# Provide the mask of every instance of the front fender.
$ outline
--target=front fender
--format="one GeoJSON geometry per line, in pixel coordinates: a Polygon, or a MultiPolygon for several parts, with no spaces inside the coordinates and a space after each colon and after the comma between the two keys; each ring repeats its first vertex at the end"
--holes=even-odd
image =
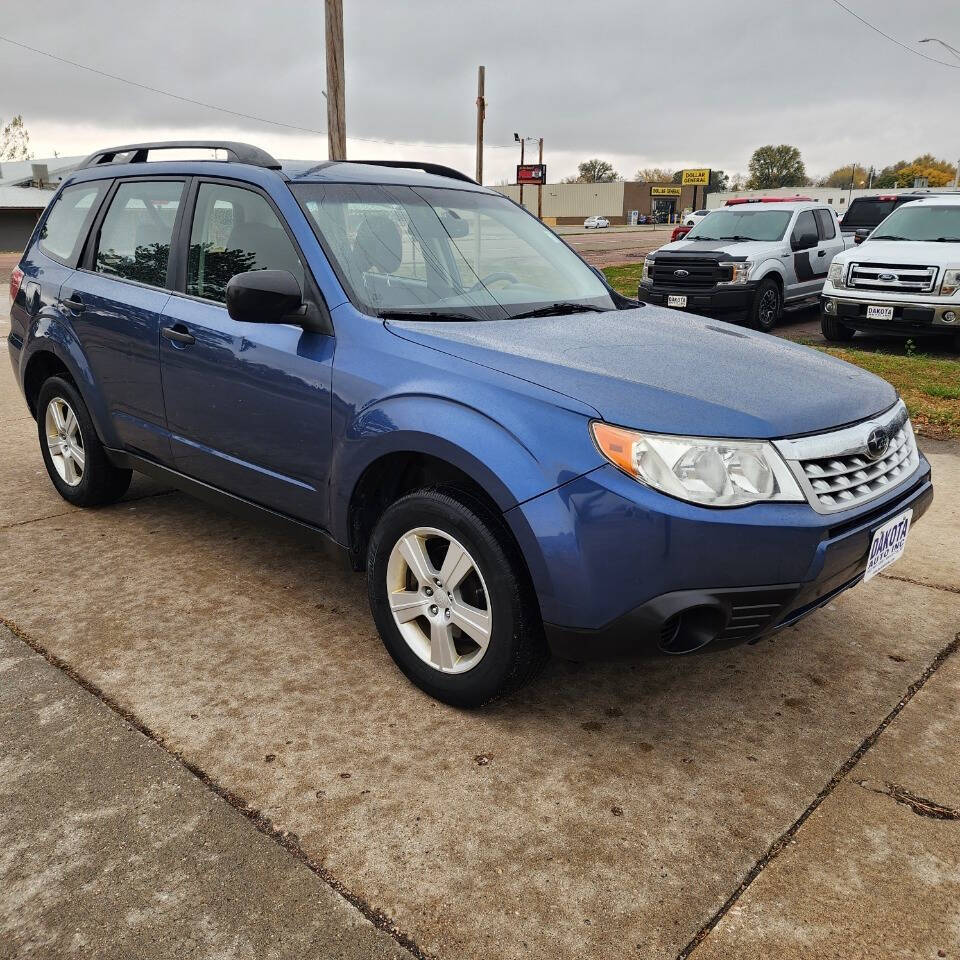
{"type": "Polygon", "coordinates": [[[42,311],[32,321],[21,353],[18,376],[21,389],[26,395],[26,380],[31,361],[44,352],[52,354],[67,368],[89,412],[100,439],[106,446],[118,446],[119,442],[110,429],[110,417],[101,393],[96,387],[92,371],[81,345],[73,331],[54,311],[42,311]]]}
{"type": "Polygon", "coordinates": [[[379,400],[359,413],[347,426],[341,442],[336,447],[332,465],[332,527],[338,542],[348,542],[349,505],[353,490],[366,469],[377,460],[392,453],[417,453],[435,457],[452,465],[471,477],[504,511],[576,478],[604,462],[589,437],[585,416],[555,407],[546,408],[533,399],[514,396],[514,405],[530,404],[526,419],[515,407],[513,412],[528,429],[517,430],[484,410],[447,397],[412,393],[379,400]],[[538,434],[538,442],[533,442],[531,432],[538,434]]]}
{"type": "Polygon", "coordinates": [[[778,275],[783,287],[786,288],[788,284],[787,272],[781,260],[772,258],[761,261],[754,267],[756,283],[774,274],[778,275]]]}

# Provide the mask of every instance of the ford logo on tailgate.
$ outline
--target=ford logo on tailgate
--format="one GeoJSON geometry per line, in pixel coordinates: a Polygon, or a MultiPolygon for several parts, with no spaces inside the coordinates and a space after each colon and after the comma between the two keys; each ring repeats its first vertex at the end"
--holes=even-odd
{"type": "Polygon", "coordinates": [[[682,269],[678,269],[674,271],[674,276],[680,278],[684,278],[690,275],[688,270],[682,269]]]}

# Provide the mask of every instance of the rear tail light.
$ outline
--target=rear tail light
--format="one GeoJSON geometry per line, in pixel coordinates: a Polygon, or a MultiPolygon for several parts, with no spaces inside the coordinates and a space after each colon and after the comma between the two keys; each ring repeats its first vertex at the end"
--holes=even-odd
{"type": "Polygon", "coordinates": [[[10,278],[9,291],[9,295],[11,303],[16,299],[24,276],[23,270],[18,267],[14,267],[10,278]]]}

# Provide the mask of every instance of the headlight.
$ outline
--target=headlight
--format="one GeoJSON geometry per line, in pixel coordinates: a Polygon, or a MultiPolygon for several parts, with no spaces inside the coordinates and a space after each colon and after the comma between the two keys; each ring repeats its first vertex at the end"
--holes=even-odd
{"type": "Polygon", "coordinates": [[[718,285],[744,284],[748,281],[749,273],[753,264],[748,261],[743,262],[720,262],[718,267],[731,269],[731,279],[724,281],[719,281],[718,285]]]}
{"type": "Polygon", "coordinates": [[[834,287],[841,288],[845,287],[845,275],[846,265],[835,261],[830,264],[828,272],[828,280],[834,287]]]}
{"type": "Polygon", "coordinates": [[[960,287],[960,269],[946,269],[944,274],[940,289],[940,294],[944,296],[952,296],[960,287]]]}
{"type": "Polygon", "coordinates": [[[591,425],[594,439],[601,453],[616,466],[634,478],[667,494],[689,502],[712,506],[739,506],[762,501],[801,501],[805,499],[789,469],[772,444],[761,441],[712,439],[649,434],[617,427],[594,420],[591,425]]]}
{"type": "Polygon", "coordinates": [[[653,281],[652,274],[654,266],[654,260],[648,257],[644,261],[641,279],[641,283],[645,285],[652,285],[653,281]]]}

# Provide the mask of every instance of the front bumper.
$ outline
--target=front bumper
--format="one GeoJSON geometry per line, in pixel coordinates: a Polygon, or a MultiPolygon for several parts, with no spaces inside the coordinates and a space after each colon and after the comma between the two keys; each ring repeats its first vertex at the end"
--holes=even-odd
{"type": "Polygon", "coordinates": [[[753,282],[726,287],[690,288],[657,286],[646,287],[638,286],[638,299],[644,302],[660,306],[668,306],[668,296],[678,295],[687,297],[687,305],[683,308],[670,308],[720,318],[746,318],[750,314],[756,294],[757,284],[753,282]]]}
{"type": "Polygon", "coordinates": [[[906,335],[930,334],[939,335],[960,332],[960,302],[909,302],[857,297],[831,292],[821,295],[821,306],[825,315],[841,321],[857,330],[906,335]],[[867,319],[867,310],[869,306],[893,307],[893,320],[867,319]],[[944,318],[947,313],[954,313],[954,320],[944,318]]]}
{"type": "Polygon", "coordinates": [[[861,580],[874,530],[896,514],[912,507],[914,523],[927,510],[933,495],[929,463],[921,456],[917,470],[889,493],[860,507],[827,516],[818,514],[806,504],[770,503],[728,510],[697,507],[659,494],[608,466],[506,512],[529,563],[551,649],[559,656],[578,660],[664,652],[690,652],[702,645],[711,650],[751,640],[795,622],[861,580]]]}

